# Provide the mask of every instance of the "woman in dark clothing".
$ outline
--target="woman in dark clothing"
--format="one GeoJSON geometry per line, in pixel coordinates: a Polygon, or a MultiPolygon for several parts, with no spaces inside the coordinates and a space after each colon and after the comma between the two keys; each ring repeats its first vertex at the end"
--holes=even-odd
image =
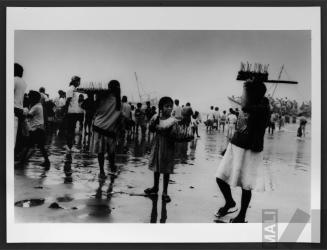
{"type": "Polygon", "coordinates": [[[241,210],[237,216],[229,222],[236,223],[245,223],[246,212],[250,202],[252,194],[252,190],[263,191],[266,189],[265,180],[266,176],[265,169],[263,165],[263,154],[264,134],[270,118],[270,111],[268,98],[264,97],[266,90],[264,83],[256,81],[248,81],[244,83],[242,101],[242,111],[247,114],[247,119],[243,126],[236,131],[227,148],[225,155],[218,168],[216,174],[216,180],[226,202],[224,206],[220,208],[216,214],[217,217],[222,217],[234,211],[230,211],[236,204],[232,197],[230,185],[234,187],[238,186],[242,188],[241,210]]]}
{"type": "Polygon", "coordinates": [[[90,134],[92,122],[95,111],[95,105],[94,94],[92,93],[88,93],[87,98],[81,105],[82,109],[86,110],[85,111],[85,115],[84,130],[84,134],[86,135],[90,134]]]}

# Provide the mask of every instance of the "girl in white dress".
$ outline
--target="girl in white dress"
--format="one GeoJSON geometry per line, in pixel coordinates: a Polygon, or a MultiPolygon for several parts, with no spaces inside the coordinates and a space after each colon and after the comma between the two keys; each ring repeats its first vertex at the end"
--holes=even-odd
{"type": "Polygon", "coordinates": [[[253,81],[248,81],[244,83],[242,101],[242,111],[247,114],[247,119],[243,127],[238,129],[234,134],[229,144],[222,160],[216,172],[216,180],[226,202],[224,206],[220,208],[215,215],[220,218],[231,212],[230,209],[234,208],[236,204],[232,196],[231,190],[230,186],[234,187],[238,186],[242,188],[241,208],[239,214],[229,222],[236,223],[245,223],[246,212],[250,202],[252,194],[252,190],[265,191],[265,175],[263,161],[263,146],[265,130],[269,122],[270,111],[268,99],[264,97],[266,88],[263,82],[253,81]]]}

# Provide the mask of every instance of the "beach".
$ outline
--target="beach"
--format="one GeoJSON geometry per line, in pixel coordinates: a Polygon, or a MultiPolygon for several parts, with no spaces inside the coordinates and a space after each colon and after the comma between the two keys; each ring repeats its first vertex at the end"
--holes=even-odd
{"type": "MultiPolygon", "coordinates": [[[[214,214],[218,208],[224,205],[224,199],[215,181],[215,171],[222,158],[220,153],[227,145],[226,136],[221,132],[215,131],[207,132],[203,124],[199,129],[200,138],[196,138],[188,143],[179,143],[176,148],[176,157],[175,174],[171,175],[168,192],[172,200],[169,204],[161,200],[162,184],[161,178],[159,196],[149,197],[145,196],[143,190],[153,185],[153,174],[148,168],[149,155],[151,148],[152,135],[143,137],[132,138],[118,145],[116,163],[120,170],[117,178],[108,177],[104,180],[98,180],[99,169],[96,156],[90,154],[83,149],[83,142],[88,141],[78,132],[75,138],[79,152],[67,154],[64,149],[64,139],[52,132],[48,137],[49,158],[51,163],[50,169],[39,166],[43,159],[39,153],[35,154],[23,169],[15,169],[14,198],[17,203],[15,207],[15,222],[54,223],[61,222],[90,223],[216,223],[214,214]],[[40,202],[34,206],[29,199],[35,199],[40,202]]],[[[264,157],[264,167],[268,173],[267,186],[270,190],[266,192],[253,192],[246,219],[250,223],[258,223],[262,221],[262,209],[278,209],[278,222],[289,222],[295,211],[299,208],[305,212],[310,212],[310,162],[311,148],[310,126],[308,126],[306,137],[299,140],[296,136],[297,124],[286,124],[285,128],[281,131],[276,130],[274,135],[265,134],[264,157]]],[[[232,192],[236,202],[240,206],[241,188],[232,188],[232,192]]],[[[226,216],[225,220],[236,216],[237,212],[226,216]]]]}

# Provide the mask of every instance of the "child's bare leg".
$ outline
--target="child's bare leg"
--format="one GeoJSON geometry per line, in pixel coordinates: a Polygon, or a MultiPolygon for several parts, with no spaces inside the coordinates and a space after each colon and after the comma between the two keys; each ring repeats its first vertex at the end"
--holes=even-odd
{"type": "Polygon", "coordinates": [[[164,174],[163,183],[163,194],[167,194],[168,192],[168,187],[170,175],[168,174],[164,174]]]}
{"type": "Polygon", "coordinates": [[[160,173],[158,172],[154,172],[154,184],[153,188],[157,190],[159,190],[159,185],[160,173]]]}
{"type": "Polygon", "coordinates": [[[45,166],[49,166],[50,164],[50,163],[47,152],[45,148],[44,144],[39,144],[39,147],[42,154],[44,158],[44,162],[43,165],[45,166]]]}
{"type": "Polygon", "coordinates": [[[104,153],[98,153],[98,159],[100,170],[100,176],[105,176],[104,167],[104,153]]]}
{"type": "Polygon", "coordinates": [[[159,189],[159,185],[160,173],[158,172],[154,172],[154,183],[153,187],[145,189],[144,192],[149,195],[154,194],[156,194],[157,193],[159,189]]]}
{"type": "Polygon", "coordinates": [[[28,146],[24,148],[22,154],[20,162],[22,163],[26,163],[29,159],[34,153],[35,152],[34,148],[30,147],[32,146],[28,146]]]}
{"type": "Polygon", "coordinates": [[[238,223],[244,223],[245,221],[246,214],[252,195],[252,194],[251,190],[248,190],[242,189],[241,207],[239,214],[234,218],[231,222],[238,223]]]}
{"type": "Polygon", "coordinates": [[[168,194],[168,189],[169,179],[170,175],[168,174],[164,174],[163,183],[163,188],[162,199],[166,202],[170,202],[171,200],[168,194]]]}
{"type": "Polygon", "coordinates": [[[117,170],[117,168],[115,164],[115,152],[108,152],[109,160],[109,162],[110,168],[112,172],[116,172],[117,170]]]}
{"type": "Polygon", "coordinates": [[[229,209],[234,207],[236,204],[234,200],[233,199],[230,187],[226,182],[218,178],[216,178],[216,181],[224,197],[225,201],[225,205],[218,210],[217,214],[220,218],[221,217],[225,216],[228,212],[229,209]]]}

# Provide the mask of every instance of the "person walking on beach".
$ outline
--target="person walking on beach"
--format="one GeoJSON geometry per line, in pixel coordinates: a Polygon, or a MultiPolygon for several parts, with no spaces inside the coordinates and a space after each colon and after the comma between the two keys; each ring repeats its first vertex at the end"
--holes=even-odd
{"type": "Polygon", "coordinates": [[[133,105],[131,105],[131,126],[132,134],[135,134],[136,127],[136,123],[135,110],[135,106],[133,105]]]}
{"type": "Polygon", "coordinates": [[[227,122],[228,126],[227,133],[227,138],[230,140],[232,138],[236,128],[237,118],[237,116],[235,114],[233,109],[231,107],[229,110],[229,114],[227,116],[227,122]]]}
{"type": "Polygon", "coordinates": [[[200,137],[198,133],[198,126],[201,122],[201,120],[200,115],[198,111],[195,111],[191,118],[191,125],[193,136],[196,134],[198,139],[200,137]]]}
{"type": "Polygon", "coordinates": [[[227,118],[226,113],[226,111],[224,110],[222,115],[221,115],[219,123],[219,127],[223,126],[222,127],[222,131],[224,134],[224,130],[227,118]]]}
{"type": "Polygon", "coordinates": [[[144,136],[146,132],[146,117],[145,112],[142,108],[142,103],[137,103],[137,107],[135,111],[136,125],[136,134],[138,134],[139,126],[141,129],[142,136],[144,136]]]}
{"type": "Polygon", "coordinates": [[[58,136],[64,133],[65,126],[64,122],[64,118],[66,113],[65,109],[66,101],[66,94],[63,90],[59,90],[58,92],[59,96],[54,100],[55,108],[55,121],[57,125],[58,136]]]}
{"type": "Polygon", "coordinates": [[[92,123],[95,110],[95,106],[94,93],[88,93],[86,98],[81,105],[81,108],[84,109],[85,113],[84,130],[84,135],[89,135],[91,132],[92,123]]]}
{"type": "Polygon", "coordinates": [[[63,109],[66,103],[65,91],[59,90],[58,93],[59,96],[54,99],[55,109],[55,115],[56,119],[61,119],[63,115],[63,109]]]}
{"type": "Polygon", "coordinates": [[[146,121],[148,124],[152,116],[152,112],[151,105],[150,101],[146,101],[145,116],[146,114],[146,121]]]}
{"type": "Polygon", "coordinates": [[[24,118],[23,111],[23,107],[24,95],[27,88],[27,85],[23,79],[22,80],[23,74],[23,68],[20,64],[16,63],[14,65],[14,117],[14,145],[16,145],[16,141],[18,130],[19,124],[21,124],[24,118]]]}
{"type": "Polygon", "coordinates": [[[182,120],[183,116],[182,115],[182,107],[179,106],[179,100],[177,99],[176,98],[174,102],[175,104],[172,112],[172,116],[174,116],[177,120],[181,121],[179,120],[182,120]]]}
{"type": "Polygon", "coordinates": [[[127,96],[123,96],[122,99],[122,119],[123,117],[122,124],[123,125],[122,132],[122,137],[124,140],[125,136],[125,132],[127,131],[128,135],[131,128],[131,121],[132,117],[131,110],[131,105],[126,101],[128,101],[127,96]]]}
{"type": "Polygon", "coordinates": [[[270,120],[268,129],[268,133],[272,135],[274,134],[274,132],[276,125],[275,125],[277,118],[277,114],[273,112],[270,117],[270,120]]]}
{"type": "Polygon", "coordinates": [[[213,127],[214,117],[214,108],[212,105],[210,108],[209,114],[208,112],[206,123],[206,127],[207,131],[211,131],[213,127]]]}
{"type": "Polygon", "coordinates": [[[40,87],[39,90],[39,92],[41,96],[40,102],[43,108],[44,115],[43,118],[44,116],[44,121],[45,129],[49,128],[48,127],[48,116],[47,103],[49,100],[49,99],[46,93],[45,94],[45,89],[44,87],[40,87]]]}
{"type": "Polygon", "coordinates": [[[82,107],[82,106],[84,102],[85,101],[84,96],[83,94],[79,94],[78,99],[78,104],[80,109],[80,113],[78,114],[79,130],[79,131],[83,131],[84,123],[85,114],[85,110],[82,107]]]}
{"type": "Polygon", "coordinates": [[[185,126],[189,126],[189,125],[191,121],[191,116],[193,115],[193,111],[190,103],[188,102],[182,110],[182,122],[185,126]]]}
{"type": "Polygon", "coordinates": [[[29,127],[29,136],[27,142],[27,144],[22,153],[21,164],[27,163],[28,159],[32,156],[34,152],[33,146],[37,144],[44,158],[44,162],[40,166],[49,167],[50,163],[48,156],[47,150],[45,149],[46,137],[44,125],[44,116],[43,107],[40,101],[41,99],[41,94],[36,91],[29,91],[30,108],[27,114],[28,121],[29,127]]]}
{"type": "Polygon", "coordinates": [[[220,115],[219,108],[217,107],[215,107],[214,115],[213,128],[214,129],[218,130],[219,132],[219,123],[220,115]]]}
{"type": "Polygon", "coordinates": [[[242,101],[242,111],[247,114],[247,119],[244,127],[239,129],[234,135],[228,146],[224,156],[217,169],[216,174],[216,181],[222,193],[225,200],[225,205],[219,209],[215,215],[218,217],[223,217],[229,213],[231,213],[230,209],[234,208],[236,204],[232,196],[231,190],[230,186],[234,187],[238,186],[242,188],[241,208],[239,214],[234,218],[229,221],[233,223],[244,223],[246,218],[246,214],[252,195],[252,190],[265,191],[265,176],[263,162],[263,151],[265,130],[269,122],[270,111],[268,99],[264,96],[266,92],[266,87],[263,82],[250,80],[244,83],[242,101]]]}
{"type": "Polygon", "coordinates": [[[109,164],[111,171],[109,174],[116,178],[117,174],[117,167],[115,164],[115,155],[117,140],[118,135],[120,127],[121,111],[121,94],[120,83],[116,80],[111,80],[108,85],[108,92],[99,94],[98,98],[96,102],[96,109],[94,117],[93,127],[93,131],[90,146],[90,153],[97,154],[100,171],[99,176],[100,180],[106,178],[104,167],[105,154],[107,153],[109,160],[109,164]]]}
{"type": "Polygon", "coordinates": [[[169,97],[162,97],[159,101],[159,114],[154,116],[150,122],[150,131],[156,132],[152,149],[150,154],[149,167],[154,173],[154,183],[153,187],[145,189],[144,192],[148,195],[156,195],[159,190],[159,184],[160,174],[163,174],[163,188],[162,197],[163,201],[168,202],[172,201],[168,194],[168,186],[169,182],[170,174],[172,174],[174,169],[174,161],[175,143],[173,139],[169,138],[169,133],[171,129],[178,121],[175,117],[171,116],[172,111],[173,107],[173,100],[169,97]]]}
{"type": "Polygon", "coordinates": [[[74,143],[76,124],[78,120],[80,120],[81,115],[84,112],[79,103],[79,97],[77,92],[76,91],[77,88],[80,84],[80,77],[76,76],[73,76],[69,85],[69,88],[66,95],[67,96],[65,108],[66,112],[67,112],[65,117],[66,131],[66,138],[67,142],[66,149],[68,151],[72,151],[72,147],[74,143]]]}
{"type": "Polygon", "coordinates": [[[307,122],[306,118],[305,118],[302,113],[299,118],[299,126],[297,136],[301,138],[303,134],[303,137],[305,137],[305,131],[306,133],[305,129],[307,122]]]}

